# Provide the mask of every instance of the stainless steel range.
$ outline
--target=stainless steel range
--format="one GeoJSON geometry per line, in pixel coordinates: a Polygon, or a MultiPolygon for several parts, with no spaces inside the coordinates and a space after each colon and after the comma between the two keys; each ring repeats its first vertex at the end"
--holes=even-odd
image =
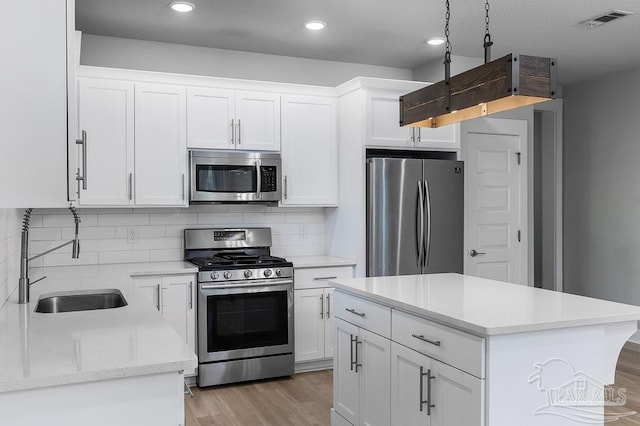
{"type": "Polygon", "coordinates": [[[208,229],[185,229],[184,234],[185,259],[199,267],[198,280],[198,353],[199,363],[198,386],[207,386],[289,375],[294,373],[293,292],[293,268],[291,263],[282,258],[270,256],[271,228],[212,228],[208,229]]]}

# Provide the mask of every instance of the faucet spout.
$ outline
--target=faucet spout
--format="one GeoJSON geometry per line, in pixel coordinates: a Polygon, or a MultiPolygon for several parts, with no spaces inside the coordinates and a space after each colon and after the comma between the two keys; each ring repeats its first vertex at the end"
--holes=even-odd
{"type": "Polygon", "coordinates": [[[29,209],[25,210],[21,235],[20,268],[20,276],[18,282],[18,304],[28,304],[30,299],[30,286],[47,277],[43,277],[31,283],[29,277],[29,262],[34,259],[38,258],[73,243],[72,254],[73,259],[79,258],[80,246],[78,235],[80,219],[76,209],[70,205],[69,208],[74,217],[75,229],[75,235],[73,240],[61,244],[34,256],[29,257],[29,227],[31,214],[33,209],[29,209]]]}

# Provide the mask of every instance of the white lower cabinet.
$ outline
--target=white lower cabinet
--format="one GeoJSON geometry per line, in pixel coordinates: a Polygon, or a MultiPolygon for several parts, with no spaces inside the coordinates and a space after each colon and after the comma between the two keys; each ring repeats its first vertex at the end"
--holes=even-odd
{"type": "Polygon", "coordinates": [[[334,388],[334,410],[353,425],[390,425],[390,359],[391,341],[386,338],[356,326],[341,319],[335,317],[334,388]]]}
{"type": "Polygon", "coordinates": [[[333,288],[317,288],[311,289],[296,290],[294,298],[295,316],[295,362],[309,361],[333,357],[331,313],[331,307],[333,288]]]}
{"type": "Polygon", "coordinates": [[[454,425],[479,426],[484,424],[483,401],[484,381],[471,375],[396,343],[392,341],[391,356],[391,425],[454,425]]]}
{"type": "MultiPolygon", "coordinates": [[[[166,321],[171,324],[192,350],[196,353],[195,310],[195,297],[196,277],[190,274],[185,275],[149,276],[132,278],[135,285],[156,309],[161,312],[166,321]]],[[[186,376],[195,375],[195,370],[185,372],[186,376]]]]}
{"type": "Polygon", "coordinates": [[[455,348],[466,351],[484,360],[484,340],[433,322],[417,317],[360,297],[335,291],[334,345],[334,382],[332,425],[349,424],[353,425],[452,426],[483,426],[485,422],[485,380],[461,369],[467,366],[475,367],[476,363],[469,361],[468,357],[453,356],[446,351],[455,348]],[[408,332],[412,340],[403,340],[402,344],[398,342],[408,332]]]}
{"type": "Polygon", "coordinates": [[[329,286],[329,279],[353,278],[353,266],[333,266],[303,267],[299,268],[294,266],[294,289],[295,357],[296,371],[305,371],[331,367],[333,352],[333,288],[329,286]]]}

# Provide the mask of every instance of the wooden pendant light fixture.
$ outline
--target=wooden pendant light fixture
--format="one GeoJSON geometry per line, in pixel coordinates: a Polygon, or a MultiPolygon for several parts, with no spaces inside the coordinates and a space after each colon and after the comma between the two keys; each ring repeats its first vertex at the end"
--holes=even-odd
{"type": "Polygon", "coordinates": [[[514,54],[509,54],[493,61],[490,60],[491,38],[489,32],[489,4],[487,0],[485,5],[486,15],[486,30],[484,40],[484,64],[450,78],[451,46],[449,39],[449,23],[450,15],[449,0],[446,0],[446,18],[445,33],[446,39],[445,68],[445,79],[439,82],[400,97],[400,126],[421,127],[438,127],[524,106],[546,101],[556,97],[556,59],[514,54]]]}

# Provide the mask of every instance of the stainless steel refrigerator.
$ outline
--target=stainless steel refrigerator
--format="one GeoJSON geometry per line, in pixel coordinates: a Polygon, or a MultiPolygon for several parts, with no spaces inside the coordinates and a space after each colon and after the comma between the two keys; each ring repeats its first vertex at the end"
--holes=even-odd
{"type": "Polygon", "coordinates": [[[464,186],[464,162],[436,159],[394,158],[368,158],[367,166],[367,276],[381,276],[452,272],[463,273],[464,186]]]}

